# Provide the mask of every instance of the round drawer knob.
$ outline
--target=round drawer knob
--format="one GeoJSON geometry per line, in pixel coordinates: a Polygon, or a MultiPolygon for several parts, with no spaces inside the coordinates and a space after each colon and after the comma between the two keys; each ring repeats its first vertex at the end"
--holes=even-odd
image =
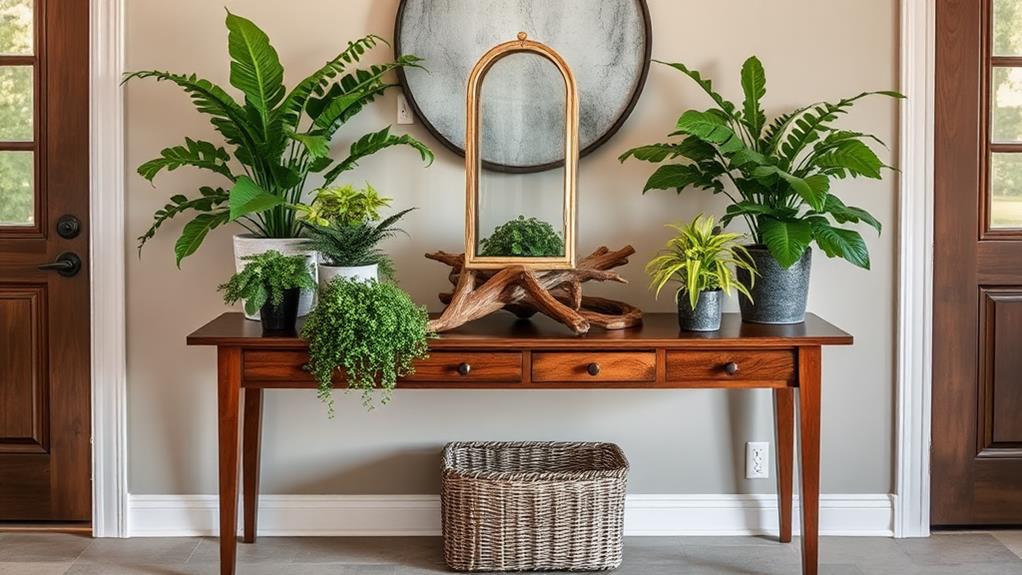
{"type": "Polygon", "coordinates": [[[465,362],[461,362],[457,368],[457,372],[462,376],[468,376],[471,371],[471,365],[465,362]]]}
{"type": "Polygon", "coordinates": [[[739,371],[739,365],[735,362],[729,362],[724,366],[724,370],[727,374],[732,376],[737,374],[739,371]]]}
{"type": "Polygon", "coordinates": [[[586,368],[586,372],[591,376],[598,376],[601,370],[599,363],[593,362],[588,364],[586,368]]]}

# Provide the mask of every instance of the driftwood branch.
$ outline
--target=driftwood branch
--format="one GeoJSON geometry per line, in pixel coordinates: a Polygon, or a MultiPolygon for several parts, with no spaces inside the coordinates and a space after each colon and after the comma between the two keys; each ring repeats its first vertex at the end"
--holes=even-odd
{"type": "Polygon", "coordinates": [[[504,309],[526,319],[539,311],[566,325],[577,333],[586,333],[592,324],[609,329],[621,329],[641,324],[641,311],[634,306],[613,300],[589,297],[582,294],[582,283],[589,281],[607,281],[627,283],[619,274],[610,270],[628,263],[628,257],[636,253],[630,245],[613,253],[604,246],[580,261],[574,270],[534,271],[521,266],[513,266],[496,271],[464,269],[464,256],[441,252],[426,254],[426,258],[440,262],[453,268],[448,278],[455,287],[453,293],[440,294],[440,300],[448,306],[441,316],[430,323],[430,328],[438,332],[448,331],[466,323],[504,309]]]}

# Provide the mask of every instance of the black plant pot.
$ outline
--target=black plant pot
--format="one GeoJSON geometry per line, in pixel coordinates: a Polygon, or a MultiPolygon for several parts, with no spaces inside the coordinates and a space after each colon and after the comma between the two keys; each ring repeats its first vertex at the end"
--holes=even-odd
{"type": "Polygon", "coordinates": [[[301,290],[297,288],[284,290],[283,298],[280,304],[275,306],[269,299],[261,308],[260,315],[264,332],[281,333],[291,333],[295,331],[301,290]]]}
{"type": "Polygon", "coordinates": [[[720,330],[722,311],[722,299],[723,293],[720,289],[712,291],[705,291],[700,293],[695,310],[691,306],[688,294],[684,292],[679,292],[677,301],[679,325],[683,331],[707,332],[720,330]]]}
{"type": "MultiPolygon", "coordinates": [[[[787,269],[783,268],[764,246],[755,245],[747,248],[758,273],[754,286],[750,288],[753,302],[743,295],[739,296],[743,322],[749,323],[772,324],[796,324],[804,322],[811,273],[812,251],[808,248],[799,260],[787,269]]],[[[738,269],[738,278],[746,287],[752,282],[748,270],[738,269]]]]}

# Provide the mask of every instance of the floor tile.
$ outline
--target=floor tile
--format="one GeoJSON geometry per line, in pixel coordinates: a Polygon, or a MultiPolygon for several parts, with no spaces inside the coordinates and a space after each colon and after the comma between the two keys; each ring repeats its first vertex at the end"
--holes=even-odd
{"type": "MultiPolygon", "coordinates": [[[[254,544],[238,543],[237,552],[237,560],[239,564],[259,563],[264,564],[283,564],[292,562],[299,547],[310,538],[270,537],[259,537],[254,544]]],[[[188,559],[188,563],[200,564],[209,563],[217,563],[219,559],[219,538],[208,537],[200,539],[196,548],[188,559]]]]}
{"type": "Polygon", "coordinates": [[[0,562],[70,562],[77,558],[93,541],[89,536],[54,533],[9,533],[0,538],[0,562]]]}
{"type": "Polygon", "coordinates": [[[992,531],[991,534],[1002,544],[1016,555],[1022,558],[1022,530],[1003,530],[1001,531],[992,531]]]}
{"type": "Polygon", "coordinates": [[[1004,563],[1009,564],[1020,560],[995,538],[987,533],[943,534],[937,533],[928,538],[907,539],[895,540],[897,544],[916,564],[930,566],[987,563],[1004,563]]]}
{"type": "Polygon", "coordinates": [[[132,538],[130,539],[97,539],[80,554],[77,561],[81,562],[106,563],[127,565],[138,564],[154,565],[173,564],[182,564],[186,562],[200,542],[193,538],[132,538]]]}
{"type": "Polygon", "coordinates": [[[13,562],[11,563],[0,563],[0,575],[64,575],[72,564],[68,562],[13,562]]]}

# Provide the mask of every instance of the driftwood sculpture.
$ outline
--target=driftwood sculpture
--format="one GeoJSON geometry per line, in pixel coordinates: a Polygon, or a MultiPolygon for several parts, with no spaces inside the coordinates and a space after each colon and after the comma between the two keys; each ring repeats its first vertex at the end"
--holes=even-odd
{"type": "Polygon", "coordinates": [[[444,332],[503,309],[521,318],[527,318],[540,312],[566,325],[578,334],[587,333],[592,324],[608,329],[623,329],[639,325],[642,320],[641,310],[625,302],[582,295],[582,283],[590,280],[628,283],[619,274],[610,270],[628,263],[628,257],[636,252],[630,245],[622,249],[613,253],[604,246],[579,262],[574,269],[543,271],[531,269],[524,266],[511,266],[497,270],[468,269],[464,267],[464,254],[457,255],[444,252],[426,254],[426,258],[446,264],[452,268],[448,278],[455,287],[453,293],[440,293],[440,300],[448,305],[440,317],[430,322],[430,328],[437,332],[444,332]]]}

